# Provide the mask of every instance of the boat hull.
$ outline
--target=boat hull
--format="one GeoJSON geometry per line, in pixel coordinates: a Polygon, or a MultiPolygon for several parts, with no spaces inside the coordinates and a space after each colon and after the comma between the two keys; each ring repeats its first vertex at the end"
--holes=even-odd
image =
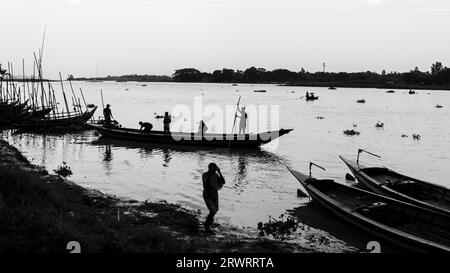
{"type": "MultiPolygon", "coordinates": [[[[408,213],[410,215],[421,215],[425,219],[433,219],[436,221],[440,221],[439,226],[443,225],[450,224],[450,218],[446,215],[442,214],[420,207],[366,191],[339,184],[331,180],[321,180],[311,179],[307,176],[301,173],[289,169],[310,195],[312,199],[335,214],[340,218],[357,227],[379,238],[381,238],[405,250],[415,252],[439,252],[450,253],[450,243],[447,238],[446,244],[441,244],[440,242],[432,241],[413,235],[376,221],[376,219],[370,218],[358,212],[359,208],[352,208],[338,202],[339,199],[334,199],[317,188],[314,184],[321,183],[329,183],[331,187],[340,187],[351,194],[360,198],[387,204],[400,212],[408,213]]],[[[404,219],[400,216],[399,219],[404,219]]]]}
{"type": "MultiPolygon", "coordinates": [[[[360,183],[371,191],[375,193],[383,195],[429,209],[438,212],[446,214],[450,216],[450,190],[444,187],[399,174],[387,168],[371,168],[366,166],[360,165],[353,161],[341,156],[340,157],[345,163],[360,183]],[[423,196],[422,201],[409,195],[398,191],[394,189],[388,184],[375,178],[368,174],[369,171],[374,171],[385,172],[401,178],[406,181],[410,181],[418,185],[422,185],[429,189],[429,192],[434,192],[442,198],[440,205],[431,203],[432,196],[423,196]]],[[[417,190],[423,195],[424,191],[420,190],[417,190]]]]}
{"type": "Polygon", "coordinates": [[[95,124],[89,125],[103,136],[110,138],[135,141],[158,144],[182,145],[189,146],[231,147],[248,148],[254,148],[271,141],[285,134],[289,133],[292,129],[286,130],[282,129],[278,131],[267,132],[260,134],[248,134],[244,135],[234,134],[206,134],[202,135],[195,133],[174,133],[166,134],[161,131],[153,131],[149,133],[143,133],[138,131],[140,130],[125,128],[110,128],[95,124]]]}

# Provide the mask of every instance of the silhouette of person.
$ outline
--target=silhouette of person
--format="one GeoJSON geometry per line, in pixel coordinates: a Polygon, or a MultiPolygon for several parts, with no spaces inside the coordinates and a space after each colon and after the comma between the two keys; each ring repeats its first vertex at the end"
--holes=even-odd
{"type": "Polygon", "coordinates": [[[110,104],[107,104],[103,111],[104,119],[105,121],[105,125],[109,126],[110,124],[111,126],[112,114],[110,107],[110,104]]]}
{"type": "Polygon", "coordinates": [[[171,118],[168,112],[165,112],[164,119],[163,118],[164,129],[164,133],[170,133],[170,128],[171,118]]]}
{"type": "Polygon", "coordinates": [[[240,110],[238,109],[241,115],[239,116],[240,118],[239,129],[239,133],[240,135],[242,131],[243,134],[245,134],[246,128],[246,121],[248,117],[247,113],[245,111],[245,107],[242,107],[240,110]]]}
{"type": "Polygon", "coordinates": [[[203,197],[206,205],[209,211],[209,213],[204,223],[205,231],[213,234],[215,233],[210,228],[214,220],[214,215],[218,212],[219,208],[218,191],[222,188],[225,183],[225,180],[221,173],[219,167],[214,163],[210,163],[208,166],[208,171],[202,174],[203,190],[203,197]]]}
{"type": "Polygon", "coordinates": [[[140,121],[139,124],[141,126],[140,131],[143,132],[151,132],[151,131],[153,127],[153,125],[152,124],[148,122],[144,122],[140,121]]]}
{"type": "Polygon", "coordinates": [[[202,134],[203,135],[208,129],[208,128],[204,122],[202,121],[204,120],[201,120],[199,126],[198,130],[198,134],[202,134]]]}

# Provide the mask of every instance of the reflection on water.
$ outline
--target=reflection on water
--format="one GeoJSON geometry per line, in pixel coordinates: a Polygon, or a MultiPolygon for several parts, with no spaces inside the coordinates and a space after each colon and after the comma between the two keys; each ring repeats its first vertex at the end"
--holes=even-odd
{"type": "MultiPolygon", "coordinates": [[[[216,162],[225,176],[226,184],[220,192],[220,208],[217,220],[237,226],[255,226],[258,221],[268,221],[268,214],[276,217],[288,210],[292,210],[307,202],[304,198],[298,198],[296,193],[300,183],[286,170],[286,166],[307,172],[308,162],[312,161],[326,168],[326,172],[314,171],[319,178],[330,178],[345,184],[345,174],[349,171],[337,155],[355,158],[359,147],[383,156],[381,160],[367,156],[360,158],[364,164],[384,165],[405,174],[450,187],[448,162],[450,162],[450,92],[436,91],[410,96],[401,92],[386,95],[385,90],[348,88],[330,90],[326,88],[292,87],[269,85],[260,86],[240,84],[238,90],[244,104],[280,105],[280,128],[294,128],[291,133],[280,138],[278,146],[270,144],[255,150],[213,149],[209,148],[155,145],[106,139],[95,135],[93,131],[70,134],[37,135],[28,133],[14,134],[10,131],[0,132],[0,136],[22,151],[30,161],[52,171],[65,160],[74,173],[69,179],[83,186],[123,197],[141,200],[164,200],[177,203],[192,209],[206,210],[203,202],[201,176],[210,162],[216,162]],[[307,90],[311,91],[320,96],[319,100],[308,103],[297,98],[307,90]],[[343,130],[352,129],[355,123],[360,135],[352,137],[344,136],[343,130]],[[383,130],[376,129],[375,124],[379,121],[384,123],[383,130]],[[420,142],[412,139],[412,134],[421,134],[420,142]],[[265,89],[268,93],[253,93],[254,89],[265,89]],[[357,104],[356,99],[366,99],[366,104],[357,104]],[[434,107],[439,103],[445,107],[440,109],[434,107]],[[401,134],[407,134],[409,138],[402,138],[401,134]]],[[[136,128],[138,120],[151,120],[156,131],[162,129],[162,121],[153,119],[154,113],[161,114],[180,104],[193,104],[193,98],[204,93],[204,104],[235,105],[237,97],[234,86],[223,84],[148,83],[147,87],[138,86],[133,83],[87,83],[79,82],[89,103],[101,105],[98,89],[109,90],[104,93],[106,101],[112,105],[113,114],[123,126],[136,128]]],[[[323,230],[333,230],[333,224],[323,224],[319,219],[331,217],[329,213],[321,213],[307,205],[298,210],[303,211],[298,217],[323,230]]],[[[342,234],[331,235],[344,238],[342,234]]]]}

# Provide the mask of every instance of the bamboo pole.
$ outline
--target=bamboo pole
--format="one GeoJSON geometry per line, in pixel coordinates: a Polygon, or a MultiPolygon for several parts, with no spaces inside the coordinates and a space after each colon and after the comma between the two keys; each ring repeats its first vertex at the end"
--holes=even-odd
{"type": "Polygon", "coordinates": [[[66,97],[64,90],[63,83],[62,79],[61,72],[59,72],[60,80],[62,88],[63,95],[66,107],[68,114],[69,118],[70,117],[70,113],[69,108],[66,97]]]}
{"type": "Polygon", "coordinates": [[[86,108],[87,111],[88,109],[87,104],[85,99],[81,88],[80,87],[80,92],[86,108]]]}
{"type": "Polygon", "coordinates": [[[25,83],[25,74],[24,59],[22,59],[22,65],[23,69],[22,73],[23,75],[22,74],[23,78],[22,76],[23,82],[23,91],[24,101],[26,101],[25,83]]]}

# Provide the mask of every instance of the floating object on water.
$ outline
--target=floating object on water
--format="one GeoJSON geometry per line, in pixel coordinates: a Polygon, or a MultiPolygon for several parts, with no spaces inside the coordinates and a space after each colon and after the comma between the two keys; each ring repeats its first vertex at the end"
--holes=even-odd
{"type": "Polygon", "coordinates": [[[450,189],[446,188],[442,186],[423,181],[400,174],[386,167],[379,167],[365,166],[341,156],[340,157],[356,177],[360,183],[375,193],[380,194],[412,204],[450,216],[450,189]]]}
{"type": "Polygon", "coordinates": [[[343,131],[345,135],[350,136],[356,135],[360,135],[360,132],[356,131],[352,129],[353,130],[347,130],[343,131]]]}
{"type": "Polygon", "coordinates": [[[418,134],[413,134],[413,139],[416,140],[420,140],[421,138],[422,137],[418,134]]]}
{"type": "Polygon", "coordinates": [[[357,103],[365,103],[366,102],[365,99],[361,99],[357,100],[357,103]]]}
{"type": "Polygon", "coordinates": [[[411,90],[407,93],[410,94],[416,94],[416,92],[412,90],[411,90]]]}
{"type": "Polygon", "coordinates": [[[143,87],[147,86],[147,84],[143,84],[140,86],[144,86],[143,87]]]}
{"type": "Polygon", "coordinates": [[[402,134],[401,137],[403,138],[407,138],[408,136],[409,135],[402,134]]]}
{"type": "Polygon", "coordinates": [[[256,92],[263,93],[268,91],[265,90],[255,90],[252,92],[256,92]]]}
{"type": "Polygon", "coordinates": [[[381,121],[378,121],[375,126],[375,127],[380,128],[384,128],[384,123],[380,122],[381,121]]]}
{"type": "Polygon", "coordinates": [[[370,233],[376,237],[382,238],[406,250],[414,252],[450,252],[450,229],[446,228],[450,225],[450,217],[440,213],[404,202],[338,183],[330,179],[317,179],[297,171],[288,169],[302,185],[313,199],[340,218],[370,233]]]}
{"type": "Polygon", "coordinates": [[[233,84],[231,85],[233,86],[237,86],[239,85],[235,83],[233,84]]]}
{"type": "Polygon", "coordinates": [[[358,125],[354,123],[352,126],[354,127],[352,128],[357,128],[358,125]]]}
{"type": "Polygon", "coordinates": [[[345,177],[345,179],[351,181],[355,181],[356,180],[351,174],[347,173],[345,177]]]}
{"type": "Polygon", "coordinates": [[[443,106],[438,104],[434,107],[439,108],[443,108],[443,106]]]}
{"type": "Polygon", "coordinates": [[[325,118],[322,116],[317,116],[316,119],[323,120],[325,118]]]}
{"type": "Polygon", "coordinates": [[[386,93],[395,93],[395,91],[393,90],[390,90],[386,91],[386,93]]]}
{"type": "Polygon", "coordinates": [[[308,93],[310,94],[305,97],[306,101],[311,101],[318,100],[319,98],[319,96],[314,96],[314,95],[313,91],[312,93],[308,93]]]}
{"type": "Polygon", "coordinates": [[[332,90],[336,90],[336,87],[330,87],[327,89],[332,90]]]}
{"type": "Polygon", "coordinates": [[[199,146],[222,147],[251,148],[256,148],[291,132],[294,129],[283,129],[255,134],[215,134],[209,133],[201,134],[195,133],[173,132],[168,134],[161,131],[142,132],[138,129],[124,128],[110,128],[94,124],[88,124],[94,129],[104,136],[123,140],[136,141],[148,143],[162,143],[174,145],[199,146]]]}

